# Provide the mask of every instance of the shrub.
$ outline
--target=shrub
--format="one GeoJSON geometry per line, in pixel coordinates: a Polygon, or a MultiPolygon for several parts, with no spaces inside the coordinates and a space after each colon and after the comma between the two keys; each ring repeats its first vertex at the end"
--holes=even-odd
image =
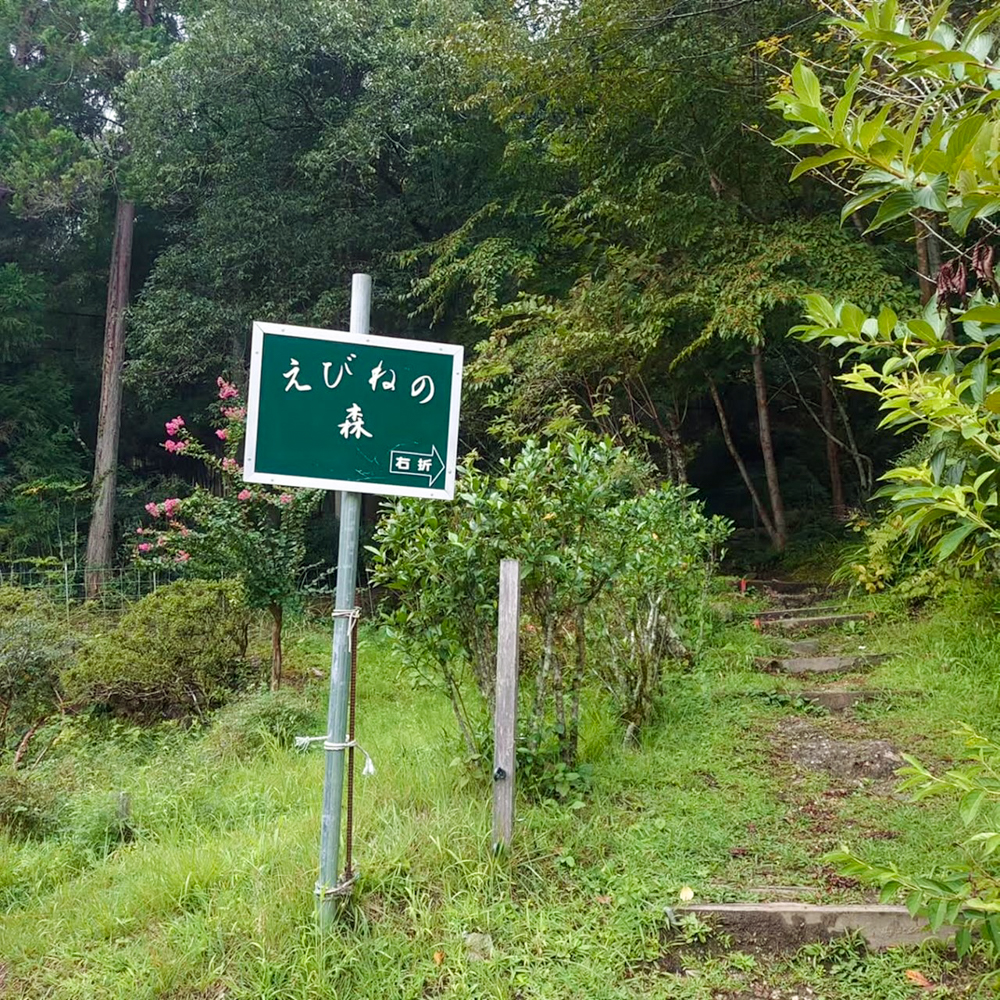
{"type": "Polygon", "coordinates": [[[57,608],[45,595],[3,584],[0,588],[0,749],[6,744],[7,727],[15,722],[25,724],[51,712],[59,701],[59,671],[71,653],[73,643],[59,619],[57,608]]]}
{"type": "Polygon", "coordinates": [[[242,600],[242,591],[237,583],[190,580],[170,583],[132,605],[112,632],[95,638],[82,650],[77,663],[62,677],[67,695],[75,700],[107,706],[113,713],[146,721],[201,713],[222,703],[244,678],[249,613],[242,600]]]}
{"type": "Polygon", "coordinates": [[[0,773],[0,828],[13,837],[20,838],[43,837],[56,827],[58,797],[53,787],[30,777],[11,772],[4,774],[0,773]]]}
{"type": "Polygon", "coordinates": [[[708,589],[721,545],[732,528],[727,520],[705,515],[702,504],[693,500],[693,489],[666,484],[639,497],[623,502],[608,512],[605,526],[610,546],[615,538],[629,539],[612,587],[594,604],[592,619],[597,640],[593,670],[615,703],[621,720],[626,726],[625,742],[631,742],[652,716],[656,702],[663,692],[664,665],[670,661],[689,661],[701,648],[708,613],[707,602],[708,589]]]}
{"type": "Polygon", "coordinates": [[[326,723],[321,714],[309,705],[300,693],[280,691],[248,696],[222,708],[215,716],[206,738],[206,746],[209,752],[223,758],[247,759],[270,747],[292,748],[296,736],[309,735],[323,731],[326,723]]]}
{"type": "Polygon", "coordinates": [[[475,738],[476,722],[462,697],[459,669],[467,663],[489,712],[493,708],[499,563],[505,557],[520,560],[523,627],[520,662],[527,711],[521,714],[526,756],[533,760],[547,758],[546,744],[555,743],[563,774],[576,774],[581,695],[585,680],[596,675],[616,700],[631,735],[650,717],[652,700],[660,693],[660,662],[684,649],[685,639],[697,641],[715,549],[730,531],[726,522],[706,517],[687,489],[654,486],[653,468],[610,442],[572,433],[543,444],[529,439],[518,456],[501,461],[496,476],[478,470],[470,459],[463,468],[455,502],[449,506],[408,499],[387,503],[372,549],[372,581],[396,592],[399,606],[387,615],[392,636],[415,665],[439,677],[451,700],[471,758],[483,758],[475,738]]]}
{"type": "Polygon", "coordinates": [[[239,579],[247,606],[268,611],[272,620],[271,688],[277,691],[282,681],[282,635],[285,610],[298,603],[306,571],[306,527],[322,502],[323,491],[246,485],[237,457],[245,431],[246,410],[235,386],[219,377],[218,409],[222,425],[215,433],[225,444],[225,455],[220,458],[188,432],[180,415],[166,422],[167,439],[162,446],[171,453],[201,460],[208,472],[221,478],[222,492],[198,486],[185,498],[175,497],[145,504],[152,523],[139,529],[135,555],[142,564],[182,570],[190,577],[239,579]]]}

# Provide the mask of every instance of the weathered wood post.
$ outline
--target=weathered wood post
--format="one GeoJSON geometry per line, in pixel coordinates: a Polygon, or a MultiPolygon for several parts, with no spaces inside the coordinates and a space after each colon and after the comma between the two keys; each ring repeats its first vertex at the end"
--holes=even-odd
{"type": "Polygon", "coordinates": [[[507,559],[501,561],[500,575],[494,732],[493,850],[508,849],[512,841],[515,801],[515,747],[517,724],[517,697],[519,653],[520,583],[519,564],[517,560],[507,559]]]}

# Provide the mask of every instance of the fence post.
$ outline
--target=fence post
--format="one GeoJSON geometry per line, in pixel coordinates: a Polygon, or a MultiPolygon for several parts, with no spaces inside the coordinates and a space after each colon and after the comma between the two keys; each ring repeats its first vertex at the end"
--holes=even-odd
{"type": "Polygon", "coordinates": [[[494,852],[510,848],[513,832],[515,795],[518,665],[519,657],[520,581],[518,560],[505,559],[501,561],[500,576],[494,731],[494,743],[493,846],[494,852]]]}

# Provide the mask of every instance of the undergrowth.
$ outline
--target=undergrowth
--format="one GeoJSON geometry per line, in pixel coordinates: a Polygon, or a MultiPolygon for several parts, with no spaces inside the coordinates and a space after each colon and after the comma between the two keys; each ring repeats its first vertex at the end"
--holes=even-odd
{"type": "MultiPolygon", "coordinates": [[[[718,634],[700,663],[675,675],[641,748],[623,748],[620,727],[596,698],[584,705],[580,757],[593,767],[589,787],[575,803],[520,800],[511,864],[490,852],[490,782],[455,753],[451,708],[437,691],[409,683],[378,634],[365,634],[360,655],[358,735],[375,762],[376,776],[356,781],[358,888],[336,928],[324,938],[315,930],[313,887],[317,862],[323,755],[292,749],[290,736],[319,734],[325,711],[325,684],[310,672],[326,670],[327,635],[307,629],[292,637],[290,658],[306,681],[298,692],[248,697],[227,707],[208,728],[167,724],[151,729],[81,718],[36,739],[53,743],[44,760],[17,779],[31,784],[38,822],[0,831],[0,957],[7,996],[66,998],[415,998],[428,996],[536,1000],[596,998],[751,996],[806,984],[826,998],[910,997],[915,989],[905,971],[917,967],[932,983],[958,981],[973,994],[987,985],[942,950],[826,958],[814,951],[772,960],[728,948],[688,959],[688,973],[665,972],[659,961],[669,938],[667,915],[689,887],[698,901],[760,898],[761,887],[808,886],[816,901],[865,898],[864,889],[838,883],[818,859],[848,834],[876,854],[920,867],[951,852],[956,831],[934,803],[912,805],[867,785],[833,797],[826,777],[799,775],[778,755],[771,734],[800,712],[794,698],[767,697],[796,687],[750,669],[769,642],[738,617],[718,634]],[[476,932],[492,936],[492,958],[476,962],[463,937],[476,932]],[[820,803],[831,816],[820,823],[809,803],[820,803]]],[[[991,618],[998,600],[979,591],[916,614],[884,597],[860,602],[882,613],[875,623],[837,636],[844,643],[903,654],[880,666],[869,682],[903,692],[866,708],[864,726],[927,758],[942,759],[957,748],[950,731],[960,719],[996,734],[1000,643],[991,618]]]]}

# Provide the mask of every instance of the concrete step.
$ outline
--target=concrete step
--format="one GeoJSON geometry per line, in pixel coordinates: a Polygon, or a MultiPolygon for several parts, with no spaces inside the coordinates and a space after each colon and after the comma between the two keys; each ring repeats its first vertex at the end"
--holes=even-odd
{"type": "Polygon", "coordinates": [[[768,672],[780,672],[792,675],[817,675],[850,672],[872,667],[889,658],[888,654],[865,654],[848,656],[783,657],[755,657],[755,665],[758,669],[768,672]]]}
{"type": "Polygon", "coordinates": [[[870,616],[866,614],[827,614],[816,616],[799,616],[789,619],[783,618],[770,621],[761,621],[761,628],[766,631],[777,631],[785,633],[796,633],[829,628],[850,622],[859,622],[869,620],[870,616]]]}
{"type": "Polygon", "coordinates": [[[955,927],[942,927],[937,934],[931,933],[925,921],[912,918],[904,906],[854,904],[850,905],[818,905],[789,901],[776,902],[690,905],[674,911],[679,915],[692,914],[731,937],[734,948],[752,948],[769,953],[793,951],[809,943],[826,942],[850,932],[859,932],[870,948],[877,950],[905,946],[916,946],[929,939],[946,940],[955,934],[955,927]]]}

